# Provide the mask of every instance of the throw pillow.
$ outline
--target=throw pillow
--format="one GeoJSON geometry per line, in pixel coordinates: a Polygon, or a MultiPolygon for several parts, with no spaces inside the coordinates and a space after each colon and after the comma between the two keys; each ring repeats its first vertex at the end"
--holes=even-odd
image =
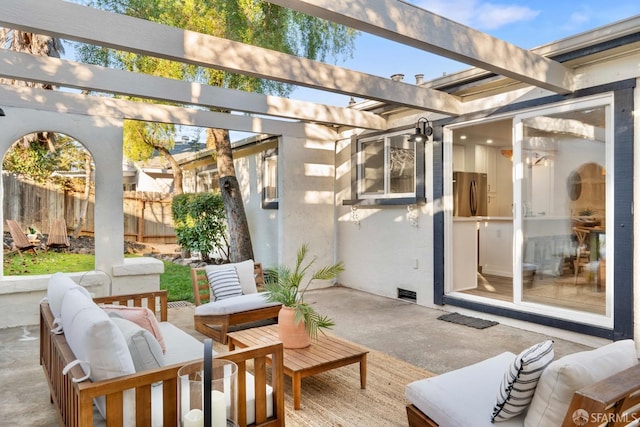
{"type": "Polygon", "coordinates": [[[629,339],[615,342],[593,350],[574,353],[563,357],[551,363],[543,373],[525,419],[525,427],[544,427],[554,425],[561,425],[568,409],[574,393],[581,388],[599,381],[637,364],[638,358],[634,341],[629,339]]]}
{"type": "Polygon", "coordinates": [[[554,356],[553,347],[553,341],[548,340],[529,347],[520,353],[506,371],[503,378],[491,419],[492,422],[506,420],[514,417],[524,412],[530,404],[540,377],[545,368],[552,362],[554,356]]]}
{"type": "Polygon", "coordinates": [[[230,265],[225,268],[220,268],[213,270],[207,271],[207,276],[211,290],[211,293],[216,301],[242,295],[242,289],[239,280],[237,271],[235,266],[230,265]]]}
{"type": "Polygon", "coordinates": [[[153,312],[149,309],[145,307],[133,307],[117,305],[101,305],[101,308],[108,313],[116,312],[122,317],[134,323],[147,330],[156,338],[162,349],[163,353],[166,353],[166,348],[163,336],[160,329],[158,322],[153,312]]]}
{"type": "Polygon", "coordinates": [[[163,353],[159,343],[149,331],[130,321],[121,317],[116,313],[110,313],[110,317],[123,334],[129,350],[136,372],[159,368],[165,365],[163,353]]]}
{"type": "Polygon", "coordinates": [[[254,269],[254,260],[246,260],[244,261],[235,263],[218,265],[208,265],[204,268],[207,274],[212,271],[227,269],[232,266],[235,267],[243,294],[247,294],[256,293],[257,291],[256,279],[254,269]]]}
{"type": "MultiPolygon", "coordinates": [[[[118,328],[111,320],[109,316],[89,298],[79,292],[71,291],[65,293],[61,308],[61,317],[66,340],[75,357],[79,360],[82,368],[92,381],[100,381],[135,373],[135,368],[122,332],[118,328]]],[[[135,405],[134,391],[128,390],[124,392],[125,396],[124,410],[126,419],[130,420],[135,410],[135,405]]],[[[106,417],[106,403],[104,397],[98,397],[95,402],[102,416],[106,417]]],[[[129,421],[127,425],[134,425],[129,421]]]]}

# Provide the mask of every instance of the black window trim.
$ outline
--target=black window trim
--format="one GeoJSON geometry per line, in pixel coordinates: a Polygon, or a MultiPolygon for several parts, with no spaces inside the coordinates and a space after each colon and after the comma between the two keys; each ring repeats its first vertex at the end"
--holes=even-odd
{"type": "Polygon", "coordinates": [[[265,160],[270,157],[278,156],[278,148],[277,147],[264,150],[261,157],[262,159],[262,165],[261,169],[262,177],[262,190],[261,205],[262,209],[269,210],[275,210],[279,209],[279,199],[271,199],[267,198],[267,191],[264,180],[265,176],[265,170],[266,164],[265,160]]]}

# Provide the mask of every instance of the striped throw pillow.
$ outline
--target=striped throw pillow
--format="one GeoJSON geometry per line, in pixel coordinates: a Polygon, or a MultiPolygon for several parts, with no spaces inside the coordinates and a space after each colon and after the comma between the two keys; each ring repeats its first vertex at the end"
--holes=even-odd
{"type": "Polygon", "coordinates": [[[553,341],[548,340],[537,344],[521,352],[507,370],[504,375],[493,411],[491,419],[492,422],[506,420],[514,417],[526,411],[532,400],[539,379],[543,371],[552,361],[554,357],[553,346],[553,341]]]}
{"type": "Polygon", "coordinates": [[[211,293],[216,301],[242,295],[242,289],[240,283],[238,274],[235,266],[232,265],[226,268],[220,268],[213,270],[208,270],[206,274],[207,274],[208,281],[211,289],[211,293]]]}

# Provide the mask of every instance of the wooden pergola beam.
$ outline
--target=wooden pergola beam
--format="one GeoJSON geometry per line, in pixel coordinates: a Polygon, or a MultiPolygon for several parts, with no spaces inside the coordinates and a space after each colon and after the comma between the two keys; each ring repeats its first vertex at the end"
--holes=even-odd
{"type": "Polygon", "coordinates": [[[377,130],[387,130],[386,119],[373,113],[346,108],[337,107],[235,90],[117,70],[48,57],[16,52],[0,49],[0,77],[30,81],[85,90],[130,96],[163,101],[265,115],[312,122],[377,130]]]}
{"type": "Polygon", "coordinates": [[[572,70],[557,62],[428,11],[410,3],[396,0],[352,0],[346,1],[324,0],[267,0],[272,3],[331,21],[410,46],[477,67],[535,86],[559,93],[570,93],[574,86],[574,75],[572,70]]]}
{"type": "Polygon", "coordinates": [[[58,0],[1,0],[0,5],[0,26],[49,35],[136,53],[262,78],[411,107],[451,115],[457,115],[463,113],[460,99],[444,92],[412,85],[274,51],[195,32],[183,30],[147,21],[58,0]]]}

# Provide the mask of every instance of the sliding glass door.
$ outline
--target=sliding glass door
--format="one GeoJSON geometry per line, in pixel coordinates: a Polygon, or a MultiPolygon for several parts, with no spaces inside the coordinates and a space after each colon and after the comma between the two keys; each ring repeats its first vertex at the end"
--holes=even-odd
{"type": "Polygon", "coordinates": [[[612,266],[613,236],[607,233],[613,219],[613,162],[612,95],[603,95],[530,110],[519,114],[445,127],[444,175],[445,179],[445,272],[445,294],[472,301],[609,328],[612,324],[613,303],[612,266]],[[463,214],[461,196],[467,197],[468,189],[463,188],[467,178],[474,179],[487,208],[471,214],[463,214]]]}
{"type": "Polygon", "coordinates": [[[561,316],[566,316],[569,310],[573,319],[608,325],[612,310],[613,288],[606,262],[608,253],[613,246],[612,237],[607,238],[607,220],[613,218],[612,205],[612,141],[610,100],[607,96],[584,101],[574,102],[521,114],[514,118],[515,139],[514,144],[514,198],[517,208],[514,214],[514,302],[561,316]]]}

